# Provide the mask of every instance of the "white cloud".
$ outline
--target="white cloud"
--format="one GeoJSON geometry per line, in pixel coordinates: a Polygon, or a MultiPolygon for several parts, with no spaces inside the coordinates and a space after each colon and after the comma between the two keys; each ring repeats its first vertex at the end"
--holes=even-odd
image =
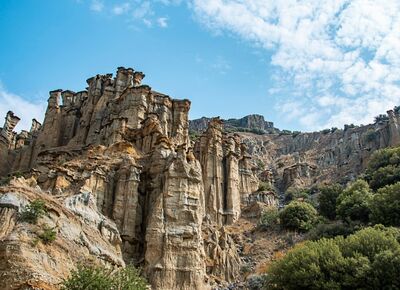
{"type": "Polygon", "coordinates": [[[168,19],[165,17],[161,17],[157,19],[157,21],[158,25],[162,28],[167,28],[168,26],[168,19]]]}
{"type": "Polygon", "coordinates": [[[90,6],[90,10],[97,12],[99,12],[103,11],[104,7],[104,3],[102,1],[98,0],[92,0],[90,6]]]}
{"type": "Polygon", "coordinates": [[[316,129],[325,126],[341,126],[345,123],[370,123],[374,116],[400,103],[400,0],[334,0],[330,1],[310,0],[278,0],[274,1],[256,0],[192,0],[192,6],[199,21],[214,32],[228,31],[263,47],[272,53],[271,63],[274,67],[276,76],[276,86],[268,90],[278,95],[289,96],[275,106],[283,115],[298,119],[304,129],[316,129]]]}
{"type": "Polygon", "coordinates": [[[8,111],[12,111],[17,116],[21,119],[16,128],[14,129],[18,131],[22,129],[25,130],[29,130],[31,126],[31,122],[33,118],[37,119],[38,121],[42,122],[44,117],[46,107],[46,103],[39,103],[31,102],[19,96],[9,92],[4,88],[0,81],[0,103],[2,104],[0,107],[0,127],[2,127],[4,123],[4,119],[8,111]]]}
{"type": "Polygon", "coordinates": [[[127,14],[131,7],[131,4],[128,2],[124,2],[126,3],[119,4],[114,6],[112,10],[113,14],[118,15],[127,14]]]}

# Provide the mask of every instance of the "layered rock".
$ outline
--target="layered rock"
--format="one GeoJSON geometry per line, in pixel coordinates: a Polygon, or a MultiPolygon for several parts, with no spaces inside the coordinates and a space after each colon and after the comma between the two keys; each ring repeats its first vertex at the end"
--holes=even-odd
{"type": "Polygon", "coordinates": [[[210,121],[208,128],[205,133],[201,136],[196,144],[195,151],[202,167],[203,178],[205,194],[205,205],[207,218],[211,221],[221,225],[234,223],[239,217],[241,208],[241,194],[245,193],[249,193],[256,190],[258,186],[258,182],[251,170],[247,161],[248,157],[244,151],[240,144],[240,138],[236,135],[227,135],[223,133],[222,122],[219,118],[215,118],[210,121]]]}
{"type": "MultiPolygon", "coordinates": [[[[190,144],[188,114],[191,103],[187,100],[175,100],[140,83],[145,74],[120,67],[115,78],[110,74],[96,76],[87,80],[88,90],[76,93],[71,91],[51,90],[43,126],[34,119],[31,132],[12,133],[17,121],[10,112],[3,130],[1,153],[7,163],[0,177],[20,171],[31,180],[42,196],[45,191],[72,215],[97,229],[99,237],[108,236],[110,245],[100,248],[92,244],[88,236],[78,238],[90,255],[94,255],[101,260],[105,257],[111,266],[123,266],[124,261],[142,267],[146,276],[154,289],[207,289],[212,281],[233,281],[237,275],[240,264],[236,249],[228,234],[224,232],[223,225],[235,222],[240,216],[242,195],[247,195],[258,186],[258,180],[253,173],[249,158],[238,136],[222,134],[222,128],[218,118],[212,121],[208,130],[196,145],[190,144]],[[216,236],[204,243],[204,228],[215,228],[223,234],[216,236]],[[218,260],[212,268],[206,266],[206,257],[218,260]],[[210,241],[218,245],[211,251],[210,241]]],[[[7,240],[16,228],[21,227],[15,220],[16,210],[12,206],[1,211],[0,234],[7,240]]],[[[74,256],[63,272],[47,278],[46,269],[38,269],[42,278],[37,279],[51,285],[69,272],[78,261],[74,256]]],[[[29,268],[26,275],[36,276],[35,271],[29,268]]],[[[7,258],[12,264],[13,256],[7,258]]]]}
{"type": "MultiPolygon", "coordinates": [[[[253,114],[252,115],[248,115],[242,118],[238,119],[231,118],[226,120],[222,119],[223,125],[225,130],[234,132],[237,131],[251,131],[263,133],[271,133],[275,132],[279,130],[274,127],[274,123],[265,120],[263,115],[253,114]]],[[[198,132],[200,133],[205,131],[208,127],[208,125],[212,119],[212,118],[203,117],[198,119],[190,120],[189,125],[189,129],[194,132],[198,132]]]]}
{"type": "Polygon", "coordinates": [[[309,187],[317,183],[336,182],[345,183],[354,179],[363,171],[371,155],[376,150],[400,144],[400,120],[398,111],[388,111],[388,121],[381,121],[374,124],[358,127],[347,127],[343,130],[326,131],[285,135],[281,134],[274,134],[258,135],[247,133],[238,133],[246,144],[250,155],[262,161],[268,168],[269,177],[282,192],[291,187],[309,187]]]}

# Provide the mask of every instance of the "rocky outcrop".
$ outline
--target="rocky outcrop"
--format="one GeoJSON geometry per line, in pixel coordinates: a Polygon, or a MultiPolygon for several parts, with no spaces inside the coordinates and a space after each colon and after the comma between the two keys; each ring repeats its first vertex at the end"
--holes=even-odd
{"type": "MultiPolygon", "coordinates": [[[[273,122],[266,121],[262,115],[252,114],[253,115],[248,115],[242,118],[238,119],[231,118],[226,120],[222,119],[223,126],[225,130],[233,132],[240,131],[253,131],[259,133],[273,133],[279,131],[279,130],[275,128],[273,122]]],[[[189,125],[189,129],[194,132],[198,132],[200,133],[205,131],[208,127],[208,125],[212,119],[212,118],[203,117],[199,119],[190,120],[189,125]]]]}
{"type": "Polygon", "coordinates": [[[202,168],[205,196],[205,201],[206,215],[209,220],[220,225],[230,224],[236,221],[240,217],[241,203],[241,195],[257,190],[258,185],[258,181],[252,172],[247,161],[248,157],[242,149],[238,135],[228,135],[222,132],[222,122],[219,118],[215,118],[210,121],[209,126],[205,133],[200,137],[195,147],[195,153],[200,162],[202,168]]]}
{"type": "Polygon", "coordinates": [[[79,262],[89,264],[104,264],[110,267],[120,267],[126,265],[121,257],[121,242],[114,223],[110,220],[98,213],[95,207],[95,203],[90,201],[90,197],[75,196],[64,201],[54,198],[38,189],[33,189],[31,184],[20,177],[11,182],[9,186],[0,188],[0,288],[5,290],[12,289],[53,289],[79,262]],[[27,203],[39,198],[44,200],[47,208],[47,215],[40,219],[38,225],[30,224],[17,220],[17,215],[27,203]],[[51,228],[57,232],[56,239],[51,245],[41,242],[40,235],[45,227],[51,228]],[[90,217],[88,213],[95,213],[90,217]]]}
{"type": "Polygon", "coordinates": [[[358,127],[347,127],[343,130],[326,130],[319,132],[289,134],[291,135],[277,134],[256,135],[249,133],[238,133],[247,146],[249,154],[255,159],[257,159],[268,167],[268,179],[272,180],[277,188],[283,191],[290,187],[309,187],[316,184],[330,182],[346,183],[352,180],[364,170],[370,156],[376,150],[400,144],[400,120],[398,111],[388,111],[388,121],[381,121],[374,124],[358,127]]]}
{"type": "MultiPolygon", "coordinates": [[[[224,225],[233,223],[239,218],[241,210],[241,197],[258,188],[258,180],[252,169],[250,159],[238,135],[224,134],[219,119],[212,120],[208,129],[195,145],[190,143],[188,113],[191,101],[173,99],[141,84],[144,74],[133,70],[119,67],[115,78],[110,74],[96,76],[87,80],[88,90],[76,93],[71,91],[51,90],[43,126],[34,120],[30,132],[12,133],[16,124],[10,112],[4,130],[1,153],[7,163],[1,176],[17,172],[32,180],[32,187],[25,190],[39,192],[38,196],[46,195],[46,201],[52,204],[55,199],[59,210],[65,210],[65,220],[70,216],[94,228],[97,232],[77,237],[72,234],[64,236],[65,250],[73,242],[78,241],[88,255],[94,255],[99,263],[107,263],[115,267],[130,263],[142,267],[146,276],[154,289],[207,289],[212,282],[218,280],[220,285],[234,280],[237,276],[240,263],[234,243],[224,229],[224,225]],[[222,234],[208,238],[204,243],[204,229],[216,228],[222,234]],[[106,238],[109,244],[100,246],[92,243],[91,235],[98,235],[95,240],[106,238]],[[213,267],[206,266],[207,257],[216,261],[213,267]],[[67,241],[70,236],[75,241],[67,241]]],[[[31,229],[14,218],[21,205],[14,208],[10,201],[0,213],[1,219],[0,236],[7,241],[17,228],[25,232],[31,229]]],[[[40,273],[38,281],[51,285],[66,275],[79,261],[78,256],[73,255],[64,270],[56,275],[42,268],[36,270],[26,267],[26,275],[33,277],[40,273]]],[[[0,253],[0,257],[22,269],[27,260],[20,264],[14,261],[15,257],[0,253]]],[[[4,275],[17,277],[13,271],[4,275]]],[[[63,251],[60,255],[60,266],[64,258],[63,251]]],[[[81,253],[81,249],[76,248],[76,254],[81,253]]],[[[54,221],[46,220],[52,226],[54,221]]]]}

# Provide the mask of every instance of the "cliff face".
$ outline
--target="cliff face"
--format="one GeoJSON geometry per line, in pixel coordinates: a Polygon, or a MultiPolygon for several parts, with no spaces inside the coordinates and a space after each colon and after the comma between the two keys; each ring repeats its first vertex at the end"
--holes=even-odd
{"type": "Polygon", "coordinates": [[[356,178],[365,168],[369,158],[375,150],[400,144],[400,117],[399,113],[392,110],[388,111],[389,120],[365,126],[350,128],[343,130],[328,131],[284,135],[276,134],[258,135],[246,133],[239,133],[242,140],[248,147],[248,151],[253,158],[258,159],[267,166],[262,174],[267,180],[274,182],[277,188],[283,191],[290,187],[309,187],[316,184],[327,182],[338,182],[344,184],[356,178]]]}
{"type": "Polygon", "coordinates": [[[0,289],[15,289],[30,282],[35,277],[35,283],[43,283],[52,287],[82,260],[117,267],[129,262],[142,267],[146,276],[154,289],[207,289],[214,280],[232,282],[238,274],[241,263],[234,243],[223,227],[234,222],[240,217],[242,198],[258,188],[258,180],[250,168],[249,158],[238,135],[224,134],[219,120],[215,119],[196,145],[189,140],[188,127],[189,101],[172,99],[141,84],[144,74],[119,67],[115,79],[110,75],[98,75],[87,80],[88,90],[77,93],[59,90],[51,91],[43,126],[34,119],[31,131],[17,134],[12,130],[20,119],[9,112],[0,136],[0,176],[22,172],[25,178],[20,178],[19,186],[3,187],[0,193],[0,199],[6,198],[11,191],[14,199],[23,200],[11,209],[7,203],[0,203],[0,239],[2,246],[8,249],[14,243],[23,245],[25,259],[21,261],[14,253],[0,252],[3,265],[0,269],[2,277],[9,277],[0,282],[0,289]],[[47,268],[23,266],[39,258],[40,252],[29,243],[32,237],[30,226],[17,220],[16,216],[28,202],[36,198],[44,198],[48,207],[67,212],[41,221],[49,226],[57,224],[57,246],[43,245],[43,251],[54,251],[59,257],[64,257],[66,248],[77,249],[63,268],[63,259],[57,262],[57,273],[49,272],[47,268]],[[86,223],[91,233],[89,237],[83,228],[72,234],[58,222],[70,218],[86,223]],[[26,275],[18,275],[10,269],[24,269],[26,275]],[[103,245],[93,244],[98,239],[103,245]],[[72,246],[75,242],[83,247],[72,246]]]}
{"type": "MultiPolygon", "coordinates": [[[[245,131],[249,131],[253,130],[254,131],[268,133],[272,133],[278,130],[274,127],[274,123],[266,121],[262,115],[252,114],[239,119],[235,119],[233,118],[225,120],[221,119],[224,129],[228,131],[236,131],[240,130],[245,131]]],[[[204,132],[208,127],[208,125],[213,118],[202,117],[202,118],[189,121],[189,130],[196,132],[204,132]]]]}
{"type": "Polygon", "coordinates": [[[234,229],[249,225],[240,218],[257,218],[266,206],[277,206],[277,195],[267,190],[259,190],[259,179],[273,185],[282,192],[291,187],[306,187],[325,182],[346,182],[355,178],[364,168],[369,157],[377,149],[400,144],[400,117],[398,111],[389,111],[387,120],[371,125],[343,130],[285,135],[259,115],[252,115],[239,119],[204,118],[197,121],[189,122],[190,101],[173,99],[141,84],[144,73],[120,67],[114,79],[111,74],[95,76],[87,80],[88,86],[86,91],[76,92],[59,90],[51,91],[43,125],[33,119],[31,131],[13,132],[20,119],[11,112],[7,113],[4,126],[0,130],[0,178],[9,176],[11,181],[0,187],[0,289],[24,289],[31,286],[51,290],[80,263],[122,267],[127,263],[142,267],[153,289],[205,289],[226,285],[238,279],[242,261],[239,255],[250,251],[242,244],[251,243],[252,238],[235,235],[234,229]],[[26,205],[38,198],[44,200],[48,213],[36,226],[17,219],[26,205]],[[52,244],[38,243],[40,232],[46,226],[57,232],[57,239],[52,244]],[[202,132],[194,142],[189,139],[189,128],[202,132]],[[250,130],[270,133],[262,135],[241,132],[250,130]]]}

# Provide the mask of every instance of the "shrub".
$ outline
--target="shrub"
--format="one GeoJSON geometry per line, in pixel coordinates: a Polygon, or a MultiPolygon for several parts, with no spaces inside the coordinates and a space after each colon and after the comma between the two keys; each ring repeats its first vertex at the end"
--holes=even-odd
{"type": "Polygon", "coordinates": [[[355,227],[348,224],[345,224],[339,221],[335,222],[329,223],[321,223],[317,224],[314,228],[312,228],[308,234],[308,239],[313,240],[318,240],[322,238],[333,238],[337,236],[343,236],[345,237],[353,233],[355,227]]]}
{"type": "Polygon", "coordinates": [[[49,244],[56,240],[57,232],[52,228],[44,227],[44,228],[40,234],[38,236],[42,241],[45,244],[49,244]]]}
{"type": "Polygon", "coordinates": [[[372,222],[376,223],[380,223],[389,226],[400,226],[400,182],[396,182],[398,183],[392,185],[388,185],[378,190],[378,191],[373,197],[371,203],[371,218],[372,222]]]}
{"type": "Polygon", "coordinates": [[[367,177],[371,177],[373,173],[377,170],[382,167],[389,166],[387,165],[399,166],[400,164],[400,145],[399,147],[393,148],[388,148],[375,151],[372,155],[368,163],[367,169],[366,172],[367,177]]]}
{"type": "Polygon", "coordinates": [[[293,201],[279,212],[279,218],[282,226],[288,229],[295,230],[303,231],[307,231],[311,229],[317,220],[317,212],[313,206],[305,202],[293,201]]]}
{"type": "Polygon", "coordinates": [[[370,210],[369,205],[372,195],[371,191],[367,182],[363,180],[358,180],[353,183],[340,194],[337,199],[337,204],[336,211],[337,215],[341,217],[345,221],[360,221],[366,223],[369,219],[370,210]]]}
{"type": "Polygon", "coordinates": [[[319,190],[320,192],[318,196],[318,209],[320,214],[325,217],[332,220],[336,218],[336,202],[339,195],[340,195],[342,191],[342,187],[341,186],[337,184],[332,184],[334,185],[329,185],[320,187],[319,190]]]}
{"type": "Polygon", "coordinates": [[[265,164],[262,160],[258,159],[257,158],[256,164],[257,162],[257,169],[262,171],[265,170],[265,164]]]}
{"type": "Polygon", "coordinates": [[[313,242],[307,242],[290,250],[286,256],[272,264],[267,275],[267,289],[398,289],[400,285],[400,244],[396,239],[400,232],[392,228],[375,227],[361,230],[346,238],[340,237],[333,239],[323,239],[313,242]]]}
{"type": "Polygon", "coordinates": [[[387,165],[376,170],[371,174],[369,179],[370,179],[369,183],[372,189],[376,190],[387,185],[393,184],[400,181],[400,166],[392,165],[387,165]]]}
{"type": "Polygon", "coordinates": [[[388,121],[389,119],[388,115],[384,114],[379,114],[381,115],[376,116],[374,120],[376,120],[373,122],[378,123],[388,121]]]}
{"type": "Polygon", "coordinates": [[[279,218],[278,209],[276,208],[269,208],[263,212],[258,222],[259,226],[264,227],[272,227],[278,224],[279,222],[279,218]]]}
{"type": "Polygon", "coordinates": [[[377,136],[377,134],[375,130],[373,129],[368,129],[365,133],[364,138],[366,142],[371,142],[375,140],[377,136]]]}
{"type": "Polygon", "coordinates": [[[331,131],[331,129],[324,129],[320,132],[325,135],[326,134],[330,133],[331,131]]]}
{"type": "Polygon", "coordinates": [[[290,187],[285,191],[284,198],[285,202],[287,203],[289,202],[300,198],[307,199],[309,198],[309,194],[306,189],[302,189],[291,187],[290,187]]]}
{"type": "Polygon", "coordinates": [[[258,192],[263,191],[267,191],[272,189],[270,184],[266,182],[260,182],[259,185],[257,192],[258,190],[258,192]]]}
{"type": "Polygon", "coordinates": [[[46,214],[47,212],[44,201],[40,199],[35,199],[37,200],[32,201],[29,205],[25,206],[20,215],[20,220],[26,222],[33,224],[36,224],[39,218],[46,214]]]}
{"type": "Polygon", "coordinates": [[[135,290],[141,290],[148,289],[145,279],[141,277],[138,270],[131,266],[127,266],[126,268],[117,270],[116,272],[112,272],[111,270],[100,267],[92,267],[94,266],[85,267],[79,264],[77,270],[73,271],[72,272],[70,277],[62,282],[61,289],[70,290],[95,290],[112,289],[135,290]]]}

